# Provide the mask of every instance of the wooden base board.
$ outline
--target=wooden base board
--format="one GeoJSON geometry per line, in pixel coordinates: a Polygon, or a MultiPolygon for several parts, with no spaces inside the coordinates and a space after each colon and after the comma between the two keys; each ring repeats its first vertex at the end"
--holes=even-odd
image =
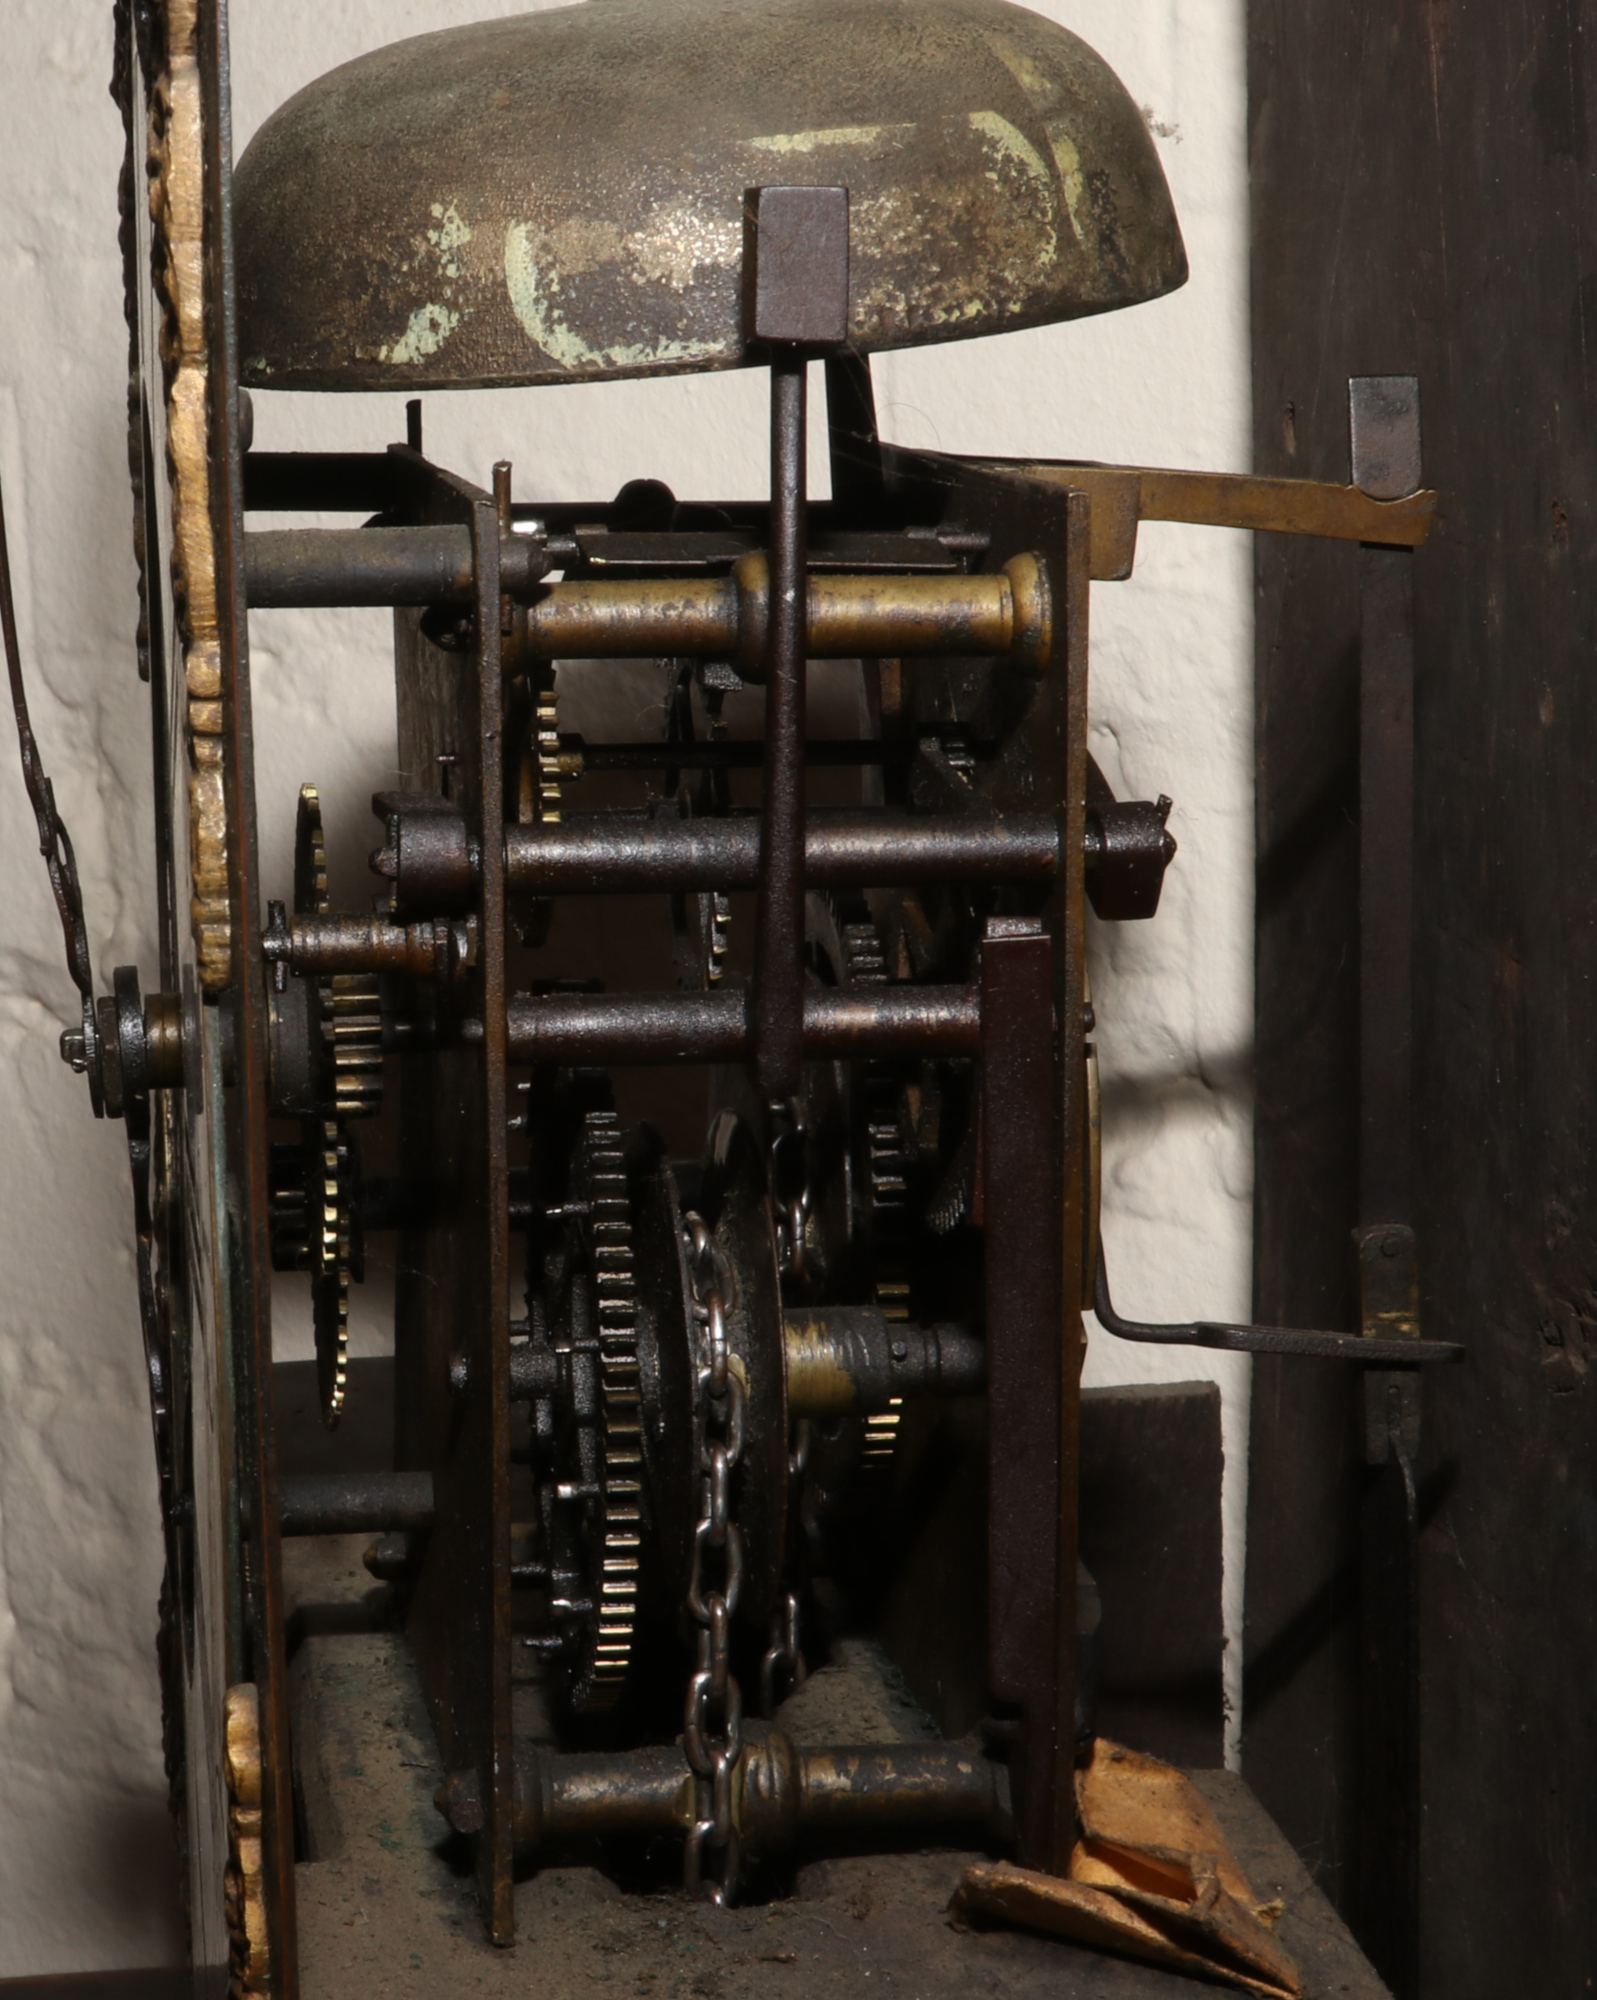
{"type": "MultiPolygon", "coordinates": [[[[484,1937],[468,1861],[450,1848],[432,1797],[443,1776],[402,1635],[346,1629],[369,1582],[358,1565],[366,1537],[342,1537],[294,1547],[290,1594],[345,1595],[343,1613],[300,1599],[303,1613],[295,1673],[295,1729],[308,1858],[297,1870],[303,2000],[443,1999],[466,1989],[486,2000],[693,2000],[813,2000],[871,1979],[916,2000],[966,2000],[971,1991],[1015,1995],[1017,2000],[1173,2000],[1216,1990],[1172,1974],[1027,1933],[953,1929],[945,1910],[970,1854],[944,1851],[821,1859],[799,1866],[787,1896],[722,1913],[672,1892],[627,1893],[596,1867],[549,1867],[516,1885],[517,1949],[496,1951],[484,1937]]],[[[1383,1988],[1304,1868],[1237,1776],[1208,1770],[1197,1777],[1258,1895],[1283,1899],[1279,1935],[1305,1971],[1307,2000],[1386,2000],[1383,1988]]],[[[816,1675],[781,1719],[797,1738],[901,1739],[925,1733],[925,1720],[859,1648],[846,1647],[844,1664],[816,1675]]]]}

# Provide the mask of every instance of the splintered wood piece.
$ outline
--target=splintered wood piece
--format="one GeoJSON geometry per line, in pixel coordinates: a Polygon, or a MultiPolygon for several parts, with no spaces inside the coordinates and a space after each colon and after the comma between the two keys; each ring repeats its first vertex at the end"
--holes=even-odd
{"type": "Polygon", "coordinates": [[[1253,1894],[1229,1850],[1208,1803],[1182,1771],[1153,1757],[1098,1738],[1087,1763],[1078,1769],[1075,1780],[1082,1845],[1106,1863],[1118,1857],[1124,1866],[1128,1885],[1189,1899],[1195,1890],[1170,1886],[1184,1880],[1190,1885],[1197,1870],[1216,1874],[1222,1888],[1245,1907],[1253,1907],[1253,1894]]]}
{"type": "Polygon", "coordinates": [[[1139,1892],[1109,1890],[1005,1863],[982,1862],[967,1869],[952,1904],[955,1915],[996,1917],[1101,1949],[1117,1951],[1186,1972],[1232,1984],[1270,2000],[1298,2000],[1302,1990],[1296,1967],[1257,1920],[1233,1904],[1258,1934],[1239,1951],[1231,1922],[1213,1923],[1214,1903],[1204,1897],[1186,1905],[1139,1892]],[[1266,1956],[1274,1963],[1268,1966],[1257,1961],[1266,1956]]]}
{"type": "Polygon", "coordinates": [[[952,1905],[955,1914],[996,1917],[1240,1986],[1269,2000],[1296,2000],[1302,1991],[1299,1969],[1270,1933],[1280,1904],[1258,1904],[1206,1802],[1183,1773],[1157,1760],[1100,1739],[1075,1779],[1082,1837],[1071,1854],[1068,1879],[1005,1863],[978,1863],[966,1871],[952,1905]]]}

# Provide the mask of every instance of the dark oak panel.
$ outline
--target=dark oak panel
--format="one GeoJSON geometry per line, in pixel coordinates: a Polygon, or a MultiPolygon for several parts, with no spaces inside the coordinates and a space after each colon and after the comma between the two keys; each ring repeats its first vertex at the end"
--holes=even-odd
{"type": "MultiPolygon", "coordinates": [[[[1590,748],[1597,722],[1592,345],[1597,336],[1597,214],[1589,201],[1594,73],[1578,5],[1444,4],[1398,11],[1343,0],[1253,0],[1250,31],[1256,464],[1261,472],[1343,477],[1349,374],[1413,372],[1421,378],[1427,480],[1442,494],[1437,533],[1416,558],[1415,1208],[1426,1331],[1467,1343],[1466,1364],[1428,1379],[1421,1479],[1423,1772],[1421,1992],[1430,1997],[1581,1991],[1597,1958],[1597,1919],[1586,1891],[1597,1839],[1584,1784],[1597,1730],[1578,1670],[1597,1642],[1597,1605],[1581,1585],[1597,1555],[1597,1433],[1588,1407],[1597,1293],[1588,1133],[1597,1110],[1589,997],[1597,970],[1597,836],[1590,807],[1590,748]]],[[[1352,1327],[1357,1162],[1355,577],[1349,557],[1259,541],[1259,1063],[1257,1309],[1259,1316],[1352,1327]]],[[[1250,1780],[1354,1918],[1356,1539],[1360,1483],[1354,1387],[1335,1371],[1262,1361],[1255,1376],[1248,1636],[1250,1780]]]]}

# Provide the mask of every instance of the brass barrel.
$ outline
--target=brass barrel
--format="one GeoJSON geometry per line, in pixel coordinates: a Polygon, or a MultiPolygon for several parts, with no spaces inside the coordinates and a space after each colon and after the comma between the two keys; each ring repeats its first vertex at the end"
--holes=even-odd
{"type": "MultiPolygon", "coordinates": [[[[1051,618],[1046,573],[1035,557],[1019,555],[995,575],[812,575],[809,580],[809,658],[1002,655],[1038,674],[1046,668],[1051,644],[1051,618]]],[[[728,578],[681,580],[580,580],[539,587],[528,594],[527,633],[533,651],[553,658],[708,657],[729,659],[749,678],[764,670],[770,572],[763,553],[742,557],[728,578]]]]}

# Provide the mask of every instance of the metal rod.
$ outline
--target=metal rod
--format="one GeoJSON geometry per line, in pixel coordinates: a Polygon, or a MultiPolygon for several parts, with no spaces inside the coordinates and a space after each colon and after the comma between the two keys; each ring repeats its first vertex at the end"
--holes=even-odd
{"type": "Polygon", "coordinates": [[[999,1766],[969,1743],[887,1744],[799,1750],[799,1831],[826,1834],[969,1822],[999,1834],[1008,1812],[999,1766]]]}
{"type": "MultiPolygon", "coordinates": [[[[752,1043],[744,992],[558,995],[513,997],[508,1008],[508,1049],[511,1062],[589,1066],[735,1062],[747,1059],[752,1043]]],[[[980,999],[974,987],[927,984],[910,987],[839,992],[807,992],[803,995],[802,1055],[841,1059],[911,1055],[972,1055],[980,1036],[980,999]]],[[[465,1023],[467,1037],[481,1036],[480,1024],[465,1023]]]]}
{"type": "MultiPolygon", "coordinates": [[[[746,1857],[781,1854],[808,1833],[831,1840],[852,1835],[868,1843],[886,1829],[967,1825],[1001,1841],[1010,1831],[1008,1772],[972,1740],[800,1747],[781,1729],[749,1722],[733,1782],[732,1816],[746,1857]]],[[[516,1750],[516,1842],[519,1849],[550,1851],[574,1841],[625,1833],[689,1831],[695,1814],[691,1773],[679,1744],[634,1750],[558,1754],[523,1744],[516,1750]]],[[[481,1824],[481,1807],[472,1773],[452,1774],[437,1796],[440,1809],[457,1831],[472,1832],[481,1824]]]]}
{"type": "MultiPolygon", "coordinates": [[[[760,881],[762,819],[755,815],[668,821],[639,814],[603,813],[506,826],[506,882],[512,893],[540,895],[744,890],[760,881]]],[[[1059,824],[1046,814],[943,816],[844,811],[812,813],[799,827],[801,888],[898,885],[934,881],[1022,882],[1051,880],[1059,865],[1059,824]]]]}
{"type": "Polygon", "coordinates": [[[1413,723],[1412,555],[1405,550],[1369,549],[1360,551],[1362,634],[1360,741],[1360,1066],[1361,1088],[1360,1221],[1365,1226],[1411,1221],[1413,723]]]}
{"type": "MultiPolygon", "coordinates": [[[[730,576],[629,580],[600,578],[543,584],[550,553],[536,537],[515,533],[499,535],[503,592],[526,605],[528,647],[539,656],[564,660],[699,656],[730,661],[749,679],[764,672],[771,597],[771,562],[758,552],[739,559],[730,576]]],[[[809,576],[799,652],[809,658],[1004,656],[1033,672],[1046,668],[1050,643],[1045,580],[1035,560],[1021,557],[996,574],[829,574],[809,576]]],[[[245,536],[246,573],[250,608],[459,604],[473,603],[470,543],[464,527],[272,530],[245,536]]]]}
{"type": "MultiPolygon", "coordinates": [[[[759,768],[764,761],[764,744],[759,738],[702,740],[690,743],[657,741],[635,742],[588,742],[578,734],[561,737],[561,753],[580,773],[623,770],[759,768]]],[[[870,766],[909,761],[915,751],[915,744],[876,738],[853,739],[808,739],[803,747],[807,766],[832,767],[870,766]]]]}
{"type": "Polygon", "coordinates": [[[801,352],[774,354],[771,363],[771,552],[766,644],[764,808],[760,824],[759,901],[755,946],[755,1022],[753,1054],[758,1087],[768,1102],[786,1101],[799,1091],[803,1058],[804,814],[807,523],[805,479],[807,360],[801,352]]]}
{"type": "Polygon", "coordinates": [[[434,1523],[435,1507],[432,1474],[424,1472],[372,1474],[282,1475],[279,1480],[279,1531],[284,1537],[363,1532],[387,1532],[426,1529],[434,1523]]]}
{"type": "Polygon", "coordinates": [[[395,924],[379,916],[323,915],[285,917],[280,904],[269,904],[271,921],[262,938],[262,954],[272,966],[283,965],[301,976],[331,976],[338,973],[393,972],[424,978],[454,978],[470,963],[476,936],[466,923],[430,920],[407,925],[395,924]]]}
{"type": "MultiPolygon", "coordinates": [[[[465,523],[434,526],[254,531],[245,536],[247,594],[250,609],[454,604],[469,605],[475,597],[471,533],[465,523]]],[[[549,564],[541,544],[530,535],[500,534],[501,581],[510,594],[525,594],[545,575],[549,564]]]]}

